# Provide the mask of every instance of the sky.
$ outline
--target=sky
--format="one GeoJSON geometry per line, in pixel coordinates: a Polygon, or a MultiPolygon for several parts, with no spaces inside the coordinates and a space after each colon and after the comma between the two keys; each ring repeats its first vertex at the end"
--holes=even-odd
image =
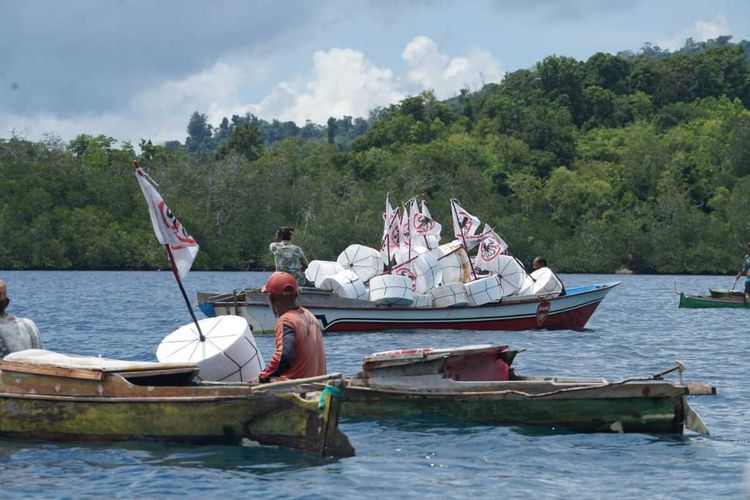
{"type": "Polygon", "coordinates": [[[297,0],[0,0],[0,139],[15,135],[36,141],[51,135],[67,141],[82,133],[109,136],[136,144],[145,138],[160,143],[170,140],[185,141],[188,120],[194,111],[204,113],[215,127],[223,117],[252,113],[266,120],[325,123],[330,116],[367,117],[370,111],[430,89],[442,99],[458,94],[462,88],[479,89],[486,83],[501,81],[506,73],[533,66],[551,54],[585,60],[597,52],[637,51],[647,42],[669,50],[679,49],[687,38],[702,41],[730,34],[735,42],[750,39],[750,4],[745,0],[297,0]]]}

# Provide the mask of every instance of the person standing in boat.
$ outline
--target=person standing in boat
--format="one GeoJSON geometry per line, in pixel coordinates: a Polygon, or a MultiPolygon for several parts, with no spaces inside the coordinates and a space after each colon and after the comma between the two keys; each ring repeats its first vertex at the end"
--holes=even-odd
{"type": "Polygon", "coordinates": [[[261,292],[268,294],[268,302],[274,314],[277,318],[275,328],[275,351],[271,360],[264,371],[259,376],[259,383],[269,382],[271,378],[294,379],[324,375],[326,371],[326,360],[321,329],[318,321],[312,313],[297,304],[298,286],[297,282],[291,274],[284,272],[274,272],[262,287],[261,292]]]}
{"type": "Polygon", "coordinates": [[[270,244],[270,250],[274,256],[276,271],[289,273],[294,277],[299,285],[306,285],[306,279],[304,273],[308,265],[308,261],[302,249],[298,246],[291,243],[291,239],[294,229],[292,226],[283,226],[278,229],[275,236],[275,241],[270,244]]]}
{"type": "Polygon", "coordinates": [[[13,352],[29,349],[43,349],[37,326],[32,320],[5,314],[10,301],[7,290],[7,286],[5,282],[0,279],[0,359],[13,352]]]}
{"type": "Polygon", "coordinates": [[[744,257],[743,263],[736,276],[737,281],[743,274],[745,275],[744,292],[746,302],[750,301],[750,241],[747,244],[748,253],[744,257]]]}

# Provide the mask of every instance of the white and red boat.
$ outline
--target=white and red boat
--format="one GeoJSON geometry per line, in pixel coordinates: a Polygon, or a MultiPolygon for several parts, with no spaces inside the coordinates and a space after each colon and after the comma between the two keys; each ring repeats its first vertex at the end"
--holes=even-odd
{"type": "MultiPolygon", "coordinates": [[[[589,285],[568,289],[566,295],[547,295],[507,296],[498,301],[477,306],[431,307],[419,307],[377,304],[367,300],[344,298],[331,292],[314,288],[301,287],[297,303],[310,310],[319,320],[325,332],[337,332],[440,329],[495,330],[564,329],[582,330],[599,304],[613,287],[619,286],[620,282],[589,285]]],[[[275,318],[267,302],[267,297],[256,288],[222,294],[200,292],[198,296],[199,309],[209,317],[224,315],[237,315],[245,317],[255,333],[273,333],[275,318]]]]}

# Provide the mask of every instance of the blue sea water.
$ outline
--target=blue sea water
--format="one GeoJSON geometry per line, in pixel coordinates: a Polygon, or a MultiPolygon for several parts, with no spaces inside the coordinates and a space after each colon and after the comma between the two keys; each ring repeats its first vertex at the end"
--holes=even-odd
{"type": "MultiPolygon", "coordinates": [[[[584,331],[525,331],[521,332],[419,331],[328,335],[325,339],[329,370],[356,373],[364,355],[380,350],[426,346],[441,347],[492,342],[528,349],[514,363],[519,373],[601,376],[613,379],[650,374],[671,366],[679,358],[687,367],[685,379],[709,382],[719,389],[715,397],[693,397],[690,401],[712,432],[711,436],[660,436],[640,434],[583,434],[521,426],[490,426],[433,417],[340,422],[358,452],[354,458],[325,460],[282,449],[232,446],[195,447],[152,444],[65,444],[0,441],[0,481],[2,498],[168,497],[197,498],[281,497],[332,498],[403,496],[459,498],[476,497],[499,498],[740,498],[748,494],[745,471],[750,458],[750,441],[746,426],[750,412],[750,389],[746,383],[750,338],[750,310],[678,310],[675,289],[701,293],[713,286],[730,287],[734,278],[723,276],[562,275],[566,287],[619,280],[624,282],[605,299],[584,331]]],[[[45,347],[60,352],[153,361],[161,338],[191,320],[172,276],[169,272],[66,272],[0,271],[12,297],[10,312],[33,319],[39,325],[45,347]]],[[[262,284],[267,273],[191,272],[185,284],[192,301],[197,291],[223,292],[262,284]]],[[[261,335],[256,339],[267,360],[273,351],[273,338],[261,335]]]]}

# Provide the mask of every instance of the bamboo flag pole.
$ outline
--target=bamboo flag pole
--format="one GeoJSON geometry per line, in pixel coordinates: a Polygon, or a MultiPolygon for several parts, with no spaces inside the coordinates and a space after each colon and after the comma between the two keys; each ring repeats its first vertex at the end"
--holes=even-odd
{"type": "Polygon", "coordinates": [[[204,334],[203,334],[188,297],[180,278],[174,258],[174,257],[169,244],[164,244],[171,264],[173,274],[176,280],[190,314],[199,334],[199,338],[202,343],[206,340],[204,334]]]}
{"type": "Polygon", "coordinates": [[[451,199],[451,207],[454,215],[454,219],[457,223],[458,228],[461,235],[463,245],[466,252],[469,257],[469,261],[472,272],[473,277],[476,281],[477,276],[475,271],[474,266],[469,255],[469,250],[466,244],[465,238],[462,227],[461,228],[460,222],[458,218],[458,214],[454,204],[455,199],[451,199]]]}
{"type": "MultiPolygon", "coordinates": [[[[176,219],[169,224],[165,219],[171,219],[172,215],[157,189],[157,185],[140,167],[138,160],[134,160],[133,165],[137,180],[146,200],[153,228],[158,241],[165,247],[174,275],[190,314],[199,334],[200,342],[206,341],[181,280],[177,264],[169,241],[178,241],[182,244],[189,244],[197,246],[196,242],[187,234],[176,219]],[[156,204],[165,209],[169,217],[159,217],[156,213],[156,204]],[[176,235],[180,228],[183,232],[181,241],[176,235]]],[[[192,266],[192,257],[189,265],[192,266]]]]}

